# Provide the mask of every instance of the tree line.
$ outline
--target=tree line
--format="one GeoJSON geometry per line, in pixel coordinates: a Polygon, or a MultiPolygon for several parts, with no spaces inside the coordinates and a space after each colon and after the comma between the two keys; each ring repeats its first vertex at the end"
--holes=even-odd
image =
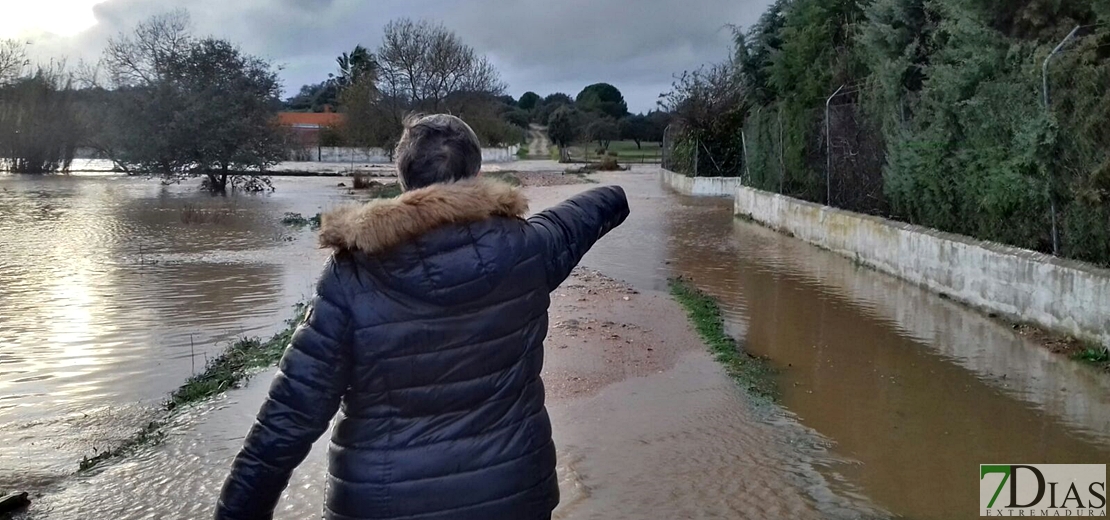
{"type": "Polygon", "coordinates": [[[509,96],[492,66],[442,25],[400,19],[385,26],[382,44],[373,53],[361,44],[336,58],[337,70],[321,82],[302,86],[298,93],[285,101],[285,108],[292,111],[319,112],[333,109],[345,115],[347,121],[339,128],[328,129],[323,143],[330,146],[378,147],[391,150],[400,136],[405,115],[414,112],[448,112],[459,116],[469,123],[486,146],[497,146],[524,143],[529,127],[534,124],[545,127],[554,143],[562,150],[577,142],[596,141],[601,148],[608,148],[610,141],[622,139],[634,141],[639,146],[644,142],[661,142],[663,131],[669,122],[669,114],[659,111],[633,115],[629,113],[622,93],[614,85],[599,83],[587,86],[574,98],[564,93],[553,93],[543,97],[529,90],[518,99],[509,96]]]}
{"type": "Polygon", "coordinates": [[[1093,0],[777,0],[752,28],[735,28],[731,59],[681,75],[661,101],[681,124],[671,154],[672,166],[690,172],[744,176],[747,185],[975,237],[1110,265],[1110,65],[1110,3],[1093,0]]]}
{"type": "Polygon", "coordinates": [[[230,187],[256,191],[269,187],[269,179],[257,174],[284,158],[284,138],[273,117],[280,108],[277,68],[267,61],[243,52],[234,43],[215,38],[193,36],[187,11],[174,11],[144,20],[131,32],[111,38],[98,64],[67,67],[63,61],[35,67],[26,58],[26,48],[17,41],[0,42],[0,168],[19,173],[67,172],[80,146],[112,161],[120,172],[160,175],[167,183],[200,176],[206,189],[223,192],[230,187]]]}
{"type": "Polygon", "coordinates": [[[200,176],[205,188],[219,193],[228,189],[263,190],[272,186],[263,171],[287,157],[295,143],[290,132],[277,126],[276,115],[281,110],[321,112],[330,108],[346,115],[344,124],[321,133],[322,144],[332,146],[379,147],[392,150],[400,136],[406,115],[417,112],[445,112],[460,116],[472,126],[485,146],[523,143],[531,124],[552,126],[552,136],[561,147],[591,139],[604,148],[613,140],[658,141],[668,121],[666,114],[630,115],[620,90],[603,83],[587,86],[575,99],[560,92],[542,97],[531,91],[514,100],[493,64],[441,24],[402,18],[386,24],[380,44],[373,49],[358,45],[336,58],[334,71],[319,83],[306,85],[283,102],[275,64],[247,53],[228,40],[193,35],[188,11],[178,10],[152,17],[110,40],[98,64],[69,67],[62,61],[33,67],[22,43],[0,40],[0,169],[23,173],[67,172],[80,148],[93,150],[97,156],[111,160],[117,170],[135,174],[157,175],[169,183],[200,176]]]}

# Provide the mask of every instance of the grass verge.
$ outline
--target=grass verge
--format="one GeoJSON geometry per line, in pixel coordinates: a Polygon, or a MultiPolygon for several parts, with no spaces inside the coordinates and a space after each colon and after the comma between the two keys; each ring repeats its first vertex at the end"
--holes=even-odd
{"type": "Polygon", "coordinates": [[[286,322],[286,327],[266,341],[256,338],[241,338],[219,355],[208,362],[204,371],[191,377],[164,402],[162,407],[165,415],[161,420],[152,421],[117,447],[95,452],[92,456],[85,456],[79,463],[79,473],[88,471],[109,460],[130,454],[142,447],[156,445],[164,439],[166,419],[176,411],[190,404],[199,402],[240,386],[255,370],[275,365],[280,359],[297,326],[304,318],[307,308],[306,304],[300,303],[295,306],[295,316],[286,322]]]}
{"type": "Polygon", "coordinates": [[[766,360],[744,352],[735,339],[726,333],[720,308],[715,300],[688,281],[681,278],[674,278],[669,281],[670,293],[686,311],[689,319],[718,362],[724,366],[727,373],[752,395],[768,401],[774,401],[777,396],[777,387],[774,377],[774,371],[766,360]]]}

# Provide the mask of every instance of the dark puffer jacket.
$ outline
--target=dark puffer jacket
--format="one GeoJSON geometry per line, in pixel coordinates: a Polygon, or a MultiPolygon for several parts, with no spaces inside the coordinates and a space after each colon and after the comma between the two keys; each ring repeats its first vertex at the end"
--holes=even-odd
{"type": "Polygon", "coordinates": [[[548,320],[549,296],[598,239],[623,222],[630,210],[620,187],[598,187],[524,221],[528,203],[517,189],[492,181],[472,180],[411,191],[394,200],[341,209],[323,216],[321,244],[335,249],[319,282],[311,309],[287,348],[266,400],[223,488],[216,514],[217,519],[269,518],[292,473],[339,410],[330,448],[325,517],[330,519],[519,520],[546,518],[558,502],[555,453],[540,375],[548,320]]]}

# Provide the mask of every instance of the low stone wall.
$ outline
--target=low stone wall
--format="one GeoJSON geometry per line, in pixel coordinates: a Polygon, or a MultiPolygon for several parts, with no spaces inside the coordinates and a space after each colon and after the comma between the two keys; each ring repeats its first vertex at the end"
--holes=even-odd
{"type": "MultiPolygon", "coordinates": [[[[318,149],[306,149],[306,156],[298,159],[315,162],[344,163],[385,164],[391,163],[386,149],[378,148],[322,147],[318,149]]],[[[482,148],[483,163],[497,163],[510,162],[516,160],[519,147],[514,145],[509,147],[501,148],[482,148]]]]}
{"type": "Polygon", "coordinates": [[[697,196],[703,196],[730,197],[734,195],[735,191],[741,184],[739,177],[691,177],[663,169],[663,177],[664,183],[683,194],[697,196]]]}
{"type": "Polygon", "coordinates": [[[1025,250],[819,205],[746,187],[735,189],[735,213],[890,274],[918,284],[989,313],[994,313],[1012,320],[1026,322],[1110,346],[1110,271],[1079,262],[1061,259],[1025,250]]]}

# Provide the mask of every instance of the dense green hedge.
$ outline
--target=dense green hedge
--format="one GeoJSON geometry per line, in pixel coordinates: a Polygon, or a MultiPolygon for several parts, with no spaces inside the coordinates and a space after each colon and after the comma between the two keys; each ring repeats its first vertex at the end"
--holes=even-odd
{"type": "MultiPolygon", "coordinates": [[[[927,226],[1052,253],[1053,205],[1059,232],[1059,253],[1067,256],[1110,265],[1110,2],[1091,0],[779,0],[754,27],[737,32],[735,55],[729,63],[736,85],[743,90],[740,124],[716,133],[700,132],[695,122],[675,132],[675,142],[712,140],[716,134],[743,135],[747,143],[746,164],[732,168],[733,175],[747,175],[747,184],[819,202],[827,202],[850,209],[886,215],[927,226]],[[1076,39],[1053,60],[1050,70],[1051,111],[1043,103],[1042,64],[1050,52],[1075,26],[1082,26],[1076,39]],[[829,123],[834,144],[831,187],[826,182],[825,102],[842,84],[846,88],[831,104],[829,123]]],[[[735,149],[739,146],[719,139],[702,147],[735,149]]],[[[671,103],[682,122],[683,102],[671,103]]]]}

